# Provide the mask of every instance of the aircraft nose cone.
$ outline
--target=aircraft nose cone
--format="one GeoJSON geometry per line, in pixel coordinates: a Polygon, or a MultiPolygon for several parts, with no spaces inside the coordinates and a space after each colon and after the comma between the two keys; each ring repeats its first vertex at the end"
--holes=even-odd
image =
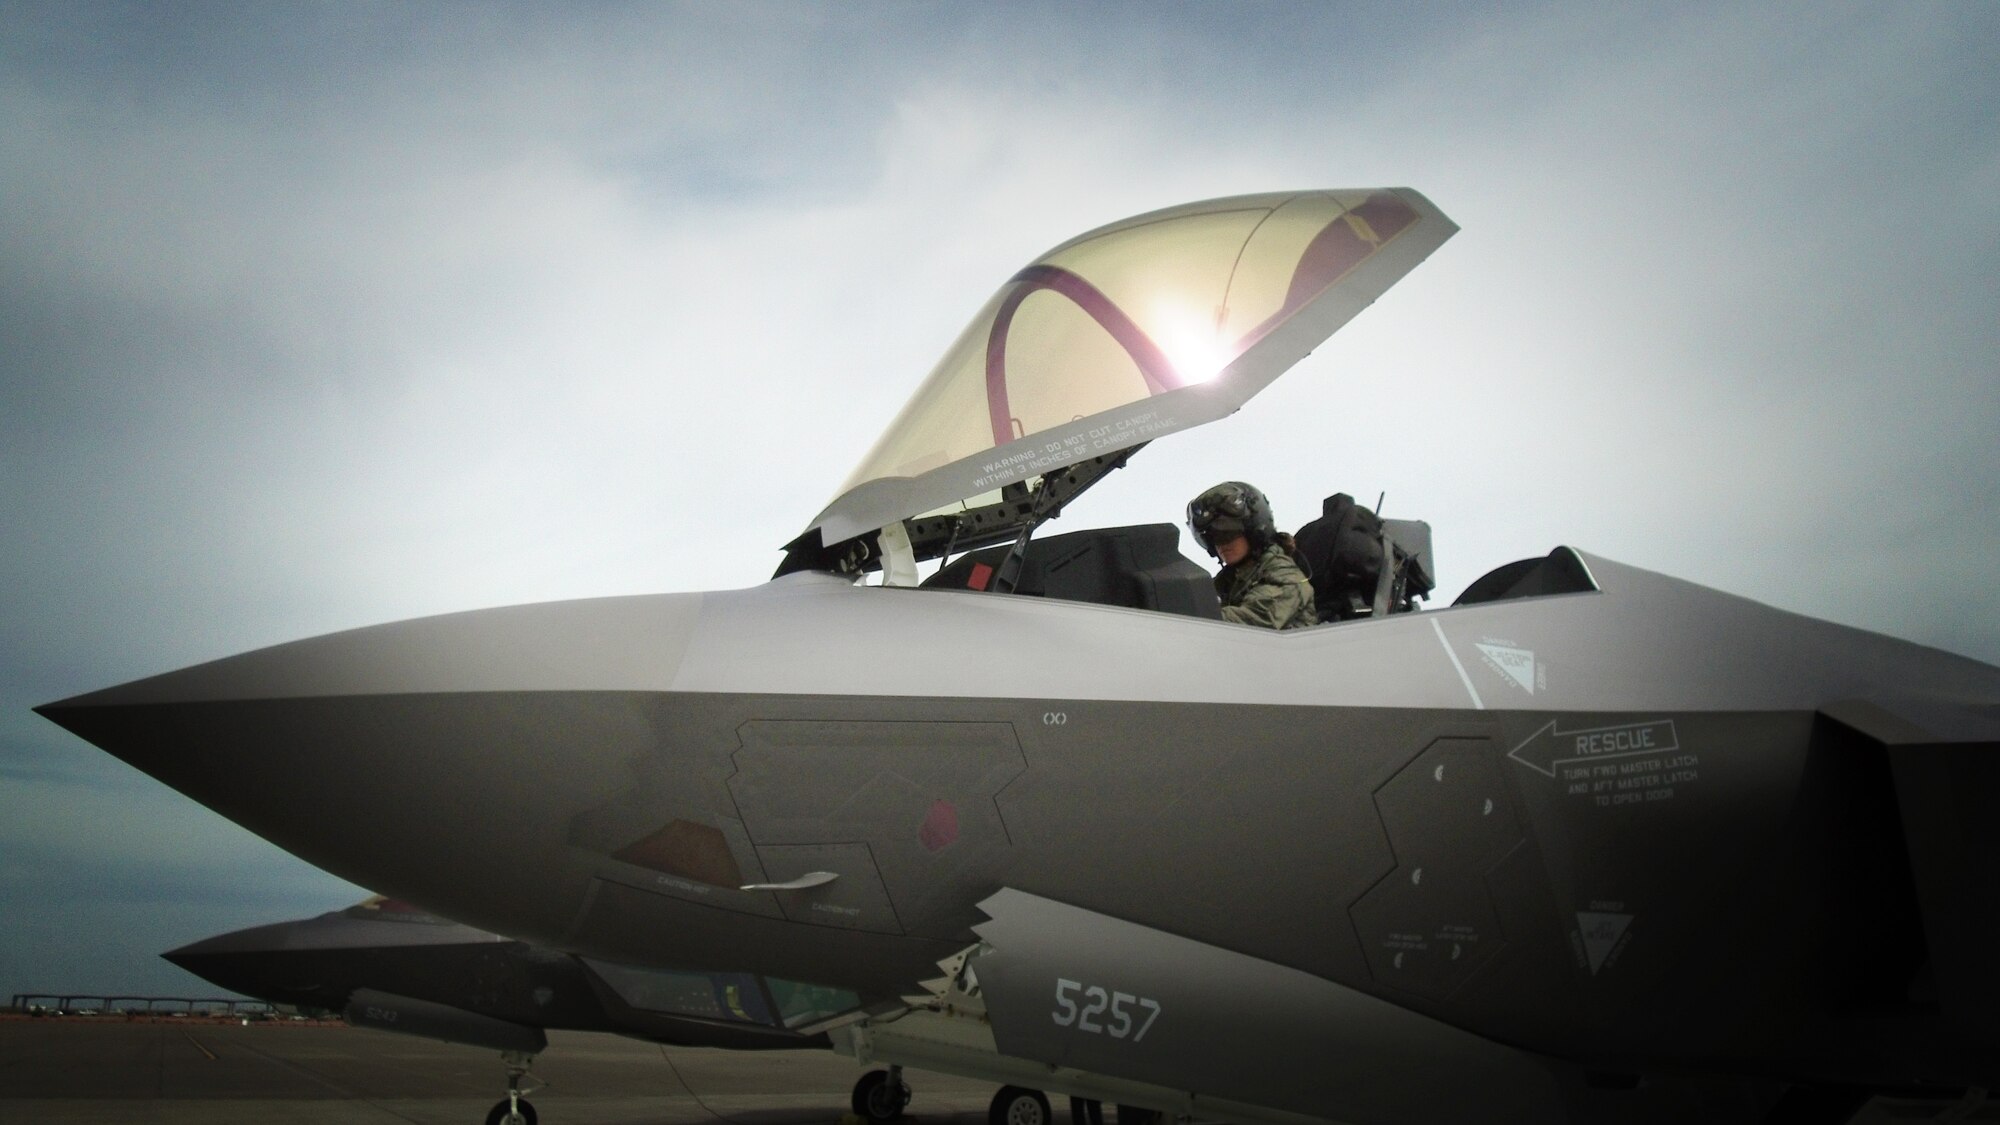
{"type": "Polygon", "coordinates": [[[258,995],[268,990],[257,965],[269,954],[284,949],[281,924],[277,926],[262,926],[213,936],[164,952],[160,956],[174,965],[224,989],[249,995],[258,995]]]}
{"type": "Polygon", "coordinates": [[[203,975],[195,966],[200,963],[201,957],[199,953],[188,953],[188,946],[160,954],[161,957],[178,967],[193,973],[198,976],[203,975]]]}
{"type": "Polygon", "coordinates": [[[229,970],[233,962],[239,961],[242,955],[199,948],[205,943],[199,942],[160,954],[163,959],[192,974],[226,989],[241,992],[246,991],[238,973],[229,970]]]}
{"type": "MultiPolygon", "coordinates": [[[[660,693],[670,690],[699,611],[700,595],[662,595],[510,607],[383,625],[268,648],[44,705],[37,712],[152,776],[320,867],[385,893],[443,906],[477,882],[499,895],[520,879],[560,880],[568,816],[620,783],[630,758],[649,744],[651,711],[660,693]]],[[[473,919],[491,913],[475,904],[460,914],[473,919]]],[[[557,933],[568,919],[549,920],[557,933]]]]}
{"type": "Polygon", "coordinates": [[[209,955],[238,953],[278,948],[270,943],[250,940],[264,927],[248,930],[239,930],[202,939],[162,953],[162,957],[176,964],[183,964],[209,955]]]}
{"type": "Polygon", "coordinates": [[[287,948],[283,931],[286,923],[218,935],[162,953],[161,958],[223,990],[273,1002],[337,1008],[347,992],[341,981],[327,978],[328,964],[312,952],[287,948]]]}

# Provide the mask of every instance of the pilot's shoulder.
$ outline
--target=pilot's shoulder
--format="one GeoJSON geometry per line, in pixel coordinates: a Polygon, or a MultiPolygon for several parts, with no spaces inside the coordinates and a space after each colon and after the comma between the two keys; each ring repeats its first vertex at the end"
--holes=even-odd
{"type": "Polygon", "coordinates": [[[1274,544],[1268,548],[1259,563],[1260,576],[1263,580],[1284,583],[1304,580],[1305,576],[1303,571],[1282,546],[1274,544]]]}

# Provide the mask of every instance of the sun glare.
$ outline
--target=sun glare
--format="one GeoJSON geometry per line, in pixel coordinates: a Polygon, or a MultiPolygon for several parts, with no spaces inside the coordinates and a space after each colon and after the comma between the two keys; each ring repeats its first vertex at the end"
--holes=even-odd
{"type": "Polygon", "coordinates": [[[1154,336],[1185,385],[1208,382],[1217,376],[1234,357],[1220,336],[1214,317],[1184,307],[1166,306],[1158,309],[1154,336]]]}

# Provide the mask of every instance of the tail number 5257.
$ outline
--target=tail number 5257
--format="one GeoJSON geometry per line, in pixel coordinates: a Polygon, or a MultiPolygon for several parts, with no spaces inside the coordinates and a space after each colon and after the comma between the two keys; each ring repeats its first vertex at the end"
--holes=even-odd
{"type": "Polygon", "coordinates": [[[1057,979],[1055,990],[1055,1007],[1051,1017],[1058,1026],[1074,1027],[1083,1032],[1108,1035],[1115,1039],[1141,1041],[1161,1012],[1161,1005],[1155,1000],[1066,979],[1057,979]],[[1135,1031],[1135,1015],[1143,1016],[1143,1022],[1137,1022],[1135,1031]]]}

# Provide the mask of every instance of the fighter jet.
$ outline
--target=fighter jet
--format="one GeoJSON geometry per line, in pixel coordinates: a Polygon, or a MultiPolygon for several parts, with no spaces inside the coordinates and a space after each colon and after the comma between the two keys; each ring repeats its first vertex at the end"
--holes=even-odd
{"type": "Polygon", "coordinates": [[[499,1050],[507,1071],[507,1094],[491,1109],[487,1125],[532,1125],[537,1116],[522,1087],[534,1057],[547,1047],[546,1029],[605,1031],[663,1043],[755,1050],[828,1047],[827,1037],[812,1028],[855,1007],[855,995],[741,973],[691,973],[601,962],[543,949],[448,921],[398,900],[377,896],[344,910],[217,935],[162,954],[166,960],[226,989],[287,1006],[341,1012],[347,1023],[499,1050]]]}
{"type": "Polygon", "coordinates": [[[832,1040],[862,1061],[922,1066],[1000,1082],[994,1121],[1042,1125],[1050,1093],[1241,1124],[1840,1120],[1873,1090],[2000,1087],[2000,981],[1984,952],[2000,912],[1992,871],[2000,820],[1984,813],[2000,761],[2000,668],[1792,613],[1567,547],[1497,568],[1448,608],[1415,612],[1429,550],[1391,527],[1379,535],[1378,589],[1334,623],[1279,632],[1221,622],[1207,577],[1161,525],[1035,539],[1032,532],[1148,444],[1231,414],[1442,244],[1457,228],[1417,191],[1288,192],[1191,204],[1120,221],[1064,242],[1005,281],[765,584],[726,592],[612,598],[464,612],[302,640],[83,695],[40,709],[66,728],[325,869],[499,933],[612,961],[761,974],[852,991],[860,1003],[832,1040]],[[921,585],[915,564],[958,555],[921,585]]]}

